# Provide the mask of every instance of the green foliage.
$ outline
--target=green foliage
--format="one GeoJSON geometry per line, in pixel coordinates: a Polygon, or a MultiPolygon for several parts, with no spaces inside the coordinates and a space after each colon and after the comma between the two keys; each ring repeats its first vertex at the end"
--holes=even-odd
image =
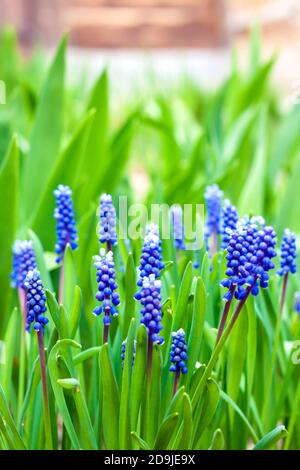
{"type": "Polygon", "coordinates": [[[215,90],[203,90],[188,81],[151,99],[145,96],[142,103],[134,101],[115,112],[108,71],[103,71],[90,91],[80,82],[74,88],[67,83],[65,67],[66,39],[62,41],[49,68],[40,65],[45,62],[36,53],[26,64],[19,54],[14,33],[5,31],[0,42],[0,79],[7,83],[7,104],[0,107],[0,337],[5,345],[5,361],[0,354],[0,448],[25,449],[43,449],[45,445],[41,384],[36,334],[24,336],[21,314],[9,281],[12,261],[11,247],[15,238],[30,238],[33,242],[39,268],[46,290],[49,322],[45,335],[49,397],[54,447],[68,449],[205,449],[216,450],[238,448],[270,449],[281,448],[300,449],[300,431],[297,414],[300,399],[299,366],[292,365],[287,345],[297,338],[299,318],[291,316],[293,291],[300,288],[299,276],[295,275],[289,284],[271,390],[266,383],[275,333],[281,284],[273,275],[268,291],[248,301],[227,343],[223,346],[213,368],[206,367],[215,344],[216,332],[222,308],[220,287],[224,260],[220,254],[211,260],[204,249],[199,250],[200,269],[193,268],[194,253],[187,251],[176,254],[172,240],[163,240],[163,255],[166,266],[162,274],[164,346],[154,348],[150,380],[147,371],[148,338],[145,327],[139,324],[139,307],[134,299],[141,246],[140,240],[130,240],[130,249],[123,240],[114,248],[121,301],[118,318],[112,319],[108,344],[102,344],[103,321],[91,315],[95,304],[95,273],[91,259],[99,250],[96,233],[98,198],[103,191],[112,193],[116,203],[119,195],[128,195],[128,202],[161,203],[202,203],[204,186],[216,181],[242,214],[252,211],[261,215],[281,233],[285,227],[300,232],[300,206],[297,195],[300,170],[299,105],[283,112],[271,83],[273,60],[261,62],[258,33],[253,34],[248,71],[243,74],[234,63],[227,80],[215,90]],[[62,274],[53,260],[55,233],[53,189],[60,183],[69,184],[73,190],[75,213],[79,231],[79,249],[74,252],[67,248],[62,274]],[[180,378],[178,389],[174,396],[172,392],[174,376],[169,371],[170,332],[181,327],[185,329],[188,348],[188,373],[180,378]],[[121,366],[121,342],[128,338],[123,370],[121,366]],[[60,275],[63,281],[63,295],[58,299],[60,275]],[[58,417],[63,424],[61,434],[57,427],[58,417]]]}

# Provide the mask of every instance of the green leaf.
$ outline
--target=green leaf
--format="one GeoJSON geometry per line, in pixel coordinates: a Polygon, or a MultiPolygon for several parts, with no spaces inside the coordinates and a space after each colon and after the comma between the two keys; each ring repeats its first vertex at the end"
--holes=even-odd
{"type": "Polygon", "coordinates": [[[106,69],[100,76],[93,88],[87,110],[93,109],[95,112],[87,143],[86,152],[86,156],[81,165],[79,178],[80,190],[76,201],[81,213],[83,213],[83,207],[97,196],[102,189],[100,183],[100,179],[107,166],[108,133],[109,113],[109,101],[108,103],[109,90],[108,77],[106,69]]]}
{"type": "Polygon", "coordinates": [[[57,361],[58,353],[61,353],[71,347],[79,349],[82,347],[79,344],[72,340],[68,339],[64,339],[57,342],[50,352],[48,360],[48,366],[49,374],[53,391],[55,396],[57,406],[62,417],[64,425],[70,438],[72,445],[76,450],[81,448],[78,436],[74,427],[70,413],[61,387],[58,383],[59,378],[60,379],[58,366],[57,361]]]}
{"type": "MultiPolygon", "coordinates": [[[[16,349],[16,332],[21,330],[23,323],[21,321],[21,327],[18,328],[18,323],[20,323],[20,317],[17,308],[14,308],[8,323],[4,340],[4,364],[0,366],[1,375],[0,373],[1,383],[3,387],[3,392],[7,398],[7,400],[11,400],[10,399],[13,383],[12,382],[13,364],[13,360],[16,349]]],[[[21,334],[25,334],[22,331],[21,334]]]]}
{"type": "MultiPolygon", "coordinates": [[[[31,219],[34,229],[39,233],[44,244],[49,248],[54,247],[55,239],[55,220],[53,216],[55,202],[54,191],[59,184],[69,185],[73,192],[73,197],[75,201],[78,189],[78,181],[82,164],[88,156],[87,151],[87,143],[90,133],[91,127],[94,117],[95,111],[91,110],[84,118],[77,128],[58,158],[54,163],[51,173],[39,202],[36,213],[32,213],[31,219]],[[47,226],[43,221],[48,220],[47,226]],[[70,171],[70,165],[72,165],[72,171],[70,171]]],[[[77,215],[77,208],[75,203],[75,218],[77,215]]]]}
{"type": "Polygon", "coordinates": [[[122,377],[122,383],[120,403],[119,435],[119,449],[128,450],[130,449],[130,409],[132,393],[131,386],[131,377],[133,360],[134,350],[135,326],[136,320],[132,317],[130,324],[128,334],[126,341],[126,348],[123,372],[122,377]]]}
{"type": "Polygon", "coordinates": [[[201,408],[201,415],[195,416],[194,427],[194,444],[196,444],[201,436],[206,427],[209,425],[216,411],[219,401],[220,394],[220,390],[218,384],[212,379],[208,379],[206,383],[206,388],[203,405],[201,408]]]}
{"type": "Polygon", "coordinates": [[[63,264],[63,277],[64,281],[63,286],[63,299],[61,299],[61,303],[63,303],[67,314],[67,318],[70,318],[71,313],[74,302],[74,297],[76,285],[76,273],[74,259],[72,250],[69,244],[67,244],[64,255],[63,264]]]}
{"type": "Polygon", "coordinates": [[[183,393],[183,422],[182,431],[180,432],[173,448],[177,450],[190,450],[191,446],[193,431],[193,427],[192,410],[191,401],[187,393],[183,393]]]}
{"type": "Polygon", "coordinates": [[[26,448],[25,444],[18,431],[12,416],[6,399],[2,388],[0,384],[0,417],[2,417],[6,423],[5,426],[8,426],[12,435],[13,439],[17,449],[21,450],[25,450],[26,448]]]}
{"type": "Polygon", "coordinates": [[[191,287],[192,277],[192,265],[191,260],[187,265],[185,270],[183,276],[180,287],[174,318],[173,327],[173,331],[177,331],[181,327],[184,315],[186,311],[189,296],[191,287]]]}
{"type": "Polygon", "coordinates": [[[82,304],[82,295],[81,290],[79,286],[75,286],[74,299],[69,321],[70,336],[72,339],[75,337],[78,327],[79,323],[82,304]]]}
{"type": "Polygon", "coordinates": [[[102,346],[100,353],[100,368],[102,376],[103,404],[103,426],[104,440],[107,448],[111,450],[115,450],[119,448],[118,430],[119,424],[119,415],[120,401],[119,392],[109,356],[108,351],[108,345],[107,343],[102,346]]]}
{"type": "Polygon", "coordinates": [[[145,450],[150,450],[150,448],[146,441],[141,438],[136,432],[132,431],[131,434],[132,438],[138,445],[140,449],[145,450]]]}
{"type": "Polygon", "coordinates": [[[220,393],[221,398],[231,407],[233,408],[235,412],[239,415],[242,420],[246,425],[254,441],[257,442],[258,440],[257,434],[249,421],[245,415],[239,407],[225,392],[221,390],[220,393]]]}
{"type": "Polygon", "coordinates": [[[65,378],[63,379],[58,379],[57,382],[61,387],[66,389],[71,390],[75,389],[80,386],[80,384],[78,380],[74,378],[65,378]]]}
{"type": "Polygon", "coordinates": [[[2,337],[4,328],[7,318],[11,296],[10,281],[9,277],[12,267],[12,245],[14,241],[17,223],[18,214],[19,192],[19,158],[16,140],[17,139],[13,138],[5,158],[0,168],[0,201],[2,201],[0,208],[0,222],[1,226],[0,241],[1,250],[0,251],[0,288],[1,292],[0,301],[0,308],[2,320],[0,324],[0,337],[2,337]]]}
{"type": "Polygon", "coordinates": [[[137,431],[138,418],[141,404],[144,397],[145,379],[146,374],[147,356],[147,350],[148,338],[146,329],[144,325],[140,325],[138,329],[137,336],[136,351],[133,369],[131,389],[132,390],[131,409],[131,428],[133,431],[137,431]]]}
{"type": "Polygon", "coordinates": [[[49,310],[54,323],[58,331],[60,331],[61,327],[60,321],[59,306],[56,299],[55,294],[51,293],[50,291],[46,289],[46,295],[48,308],[49,310]]]}
{"type": "Polygon", "coordinates": [[[24,162],[22,185],[25,210],[23,220],[25,227],[31,213],[35,211],[40,197],[43,192],[45,184],[45,178],[50,174],[52,166],[58,155],[63,125],[64,78],[65,68],[65,51],[67,42],[66,37],[64,37],[57,51],[51,66],[45,83],[42,89],[30,141],[30,150],[24,162]],[[49,123],[51,123],[51,132],[49,132],[49,123]]]}
{"type": "Polygon", "coordinates": [[[168,449],[168,446],[177,428],[179,420],[179,415],[178,413],[174,413],[170,415],[162,422],[162,423],[158,431],[156,439],[154,445],[154,450],[164,450],[168,449]]]}
{"type": "Polygon", "coordinates": [[[188,341],[189,361],[188,359],[189,369],[188,375],[191,376],[195,368],[195,364],[199,359],[200,350],[201,346],[201,342],[203,334],[203,329],[206,309],[207,297],[206,290],[202,279],[198,277],[196,281],[195,290],[193,309],[192,323],[188,341]]]}
{"type": "Polygon", "coordinates": [[[284,439],[287,435],[288,433],[285,427],[286,426],[280,425],[271,431],[262,438],[253,448],[253,450],[263,450],[272,449],[276,443],[280,440],[284,439]]]}
{"type": "Polygon", "coordinates": [[[221,429],[216,429],[216,430],[213,435],[211,443],[209,447],[209,450],[223,450],[224,448],[224,437],[221,429]]]}
{"type": "Polygon", "coordinates": [[[74,356],[73,361],[74,365],[76,366],[98,354],[99,354],[100,350],[101,350],[101,346],[94,346],[96,347],[92,347],[74,356]]]}
{"type": "Polygon", "coordinates": [[[125,274],[125,293],[124,308],[122,328],[122,337],[123,341],[126,338],[131,318],[135,317],[134,316],[135,310],[135,302],[134,295],[136,291],[136,270],[134,262],[133,256],[131,253],[128,255],[125,274]]]}

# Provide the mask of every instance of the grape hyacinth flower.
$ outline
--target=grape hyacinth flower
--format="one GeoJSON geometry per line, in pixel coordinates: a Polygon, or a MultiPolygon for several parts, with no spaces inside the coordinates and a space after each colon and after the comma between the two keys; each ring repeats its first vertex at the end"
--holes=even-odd
{"type": "Polygon", "coordinates": [[[153,274],[155,278],[159,278],[160,272],[164,267],[164,263],[162,261],[162,256],[161,239],[160,241],[158,226],[154,224],[149,224],[146,228],[146,234],[144,240],[141,257],[140,258],[140,265],[139,272],[140,278],[138,281],[138,286],[143,286],[143,278],[152,276],[153,274]]]}
{"type": "Polygon", "coordinates": [[[211,237],[211,243],[210,252],[213,257],[216,253],[218,248],[217,245],[217,238],[221,231],[221,225],[222,201],[223,193],[220,189],[216,183],[212,185],[207,187],[204,196],[206,202],[207,208],[207,215],[205,227],[205,241],[208,252],[209,250],[209,240],[211,237]]]}
{"type": "Polygon", "coordinates": [[[96,295],[96,298],[102,305],[95,308],[92,312],[97,316],[104,312],[103,323],[104,321],[104,331],[103,342],[106,343],[108,339],[108,329],[111,322],[111,316],[116,317],[118,313],[117,307],[120,303],[119,294],[115,291],[119,288],[116,281],[114,260],[112,251],[105,253],[104,247],[100,251],[100,256],[94,256],[94,265],[97,270],[97,274],[96,274],[98,286],[98,291],[96,295]]]}
{"type": "Polygon", "coordinates": [[[174,385],[173,390],[173,394],[174,396],[177,390],[180,373],[186,374],[188,370],[186,364],[188,358],[187,351],[187,347],[185,339],[185,331],[181,328],[176,332],[172,332],[172,340],[170,354],[170,362],[172,363],[169,369],[170,371],[175,373],[174,385]]]}
{"type": "Polygon", "coordinates": [[[112,196],[104,193],[100,196],[99,213],[100,219],[98,227],[98,234],[100,243],[107,243],[107,251],[111,251],[112,247],[117,243],[116,218],[116,212],[112,200],[112,196]]]}
{"type": "Polygon", "coordinates": [[[280,315],[281,315],[283,308],[286,295],[287,286],[288,278],[289,273],[294,274],[297,272],[297,267],[296,260],[297,256],[296,239],[296,235],[288,229],[285,229],[282,240],[280,250],[280,268],[277,272],[278,276],[283,276],[283,282],[281,295],[280,302],[280,315]]]}
{"type": "Polygon", "coordinates": [[[10,276],[11,280],[11,286],[18,289],[18,295],[20,304],[23,314],[24,324],[23,326],[25,331],[26,325],[26,293],[25,280],[28,272],[37,268],[36,258],[34,250],[32,241],[24,240],[16,240],[14,244],[12,249],[13,253],[13,268],[12,272],[10,276]]]}
{"type": "Polygon", "coordinates": [[[33,323],[33,329],[36,331],[38,340],[39,353],[42,387],[43,393],[44,415],[45,429],[46,445],[47,449],[52,449],[52,434],[50,418],[49,402],[47,386],[47,382],[46,365],[44,345],[44,328],[48,321],[45,315],[46,309],[46,299],[44,287],[38,270],[34,269],[33,271],[29,271],[26,277],[24,284],[27,290],[26,298],[27,306],[27,330],[30,331],[31,324],[33,323]]]}
{"type": "Polygon", "coordinates": [[[164,340],[159,334],[162,328],[161,323],[162,316],[161,307],[161,281],[156,279],[155,278],[155,274],[150,274],[150,277],[144,277],[142,281],[142,286],[141,291],[135,294],[135,299],[140,301],[143,307],[142,306],[141,312],[142,316],[141,323],[145,325],[147,330],[148,336],[153,343],[163,344],[164,340]]]}
{"type": "Polygon", "coordinates": [[[26,289],[25,284],[25,280],[28,272],[33,270],[37,267],[35,254],[32,241],[24,240],[16,240],[14,244],[12,249],[13,253],[13,269],[11,275],[11,287],[17,288],[26,289]]]}
{"type": "Polygon", "coordinates": [[[173,228],[173,233],[175,248],[178,250],[185,250],[184,238],[183,217],[183,212],[181,206],[177,205],[173,205],[171,208],[171,220],[173,228]]]}
{"type": "Polygon", "coordinates": [[[300,315],[300,293],[298,290],[296,293],[295,291],[294,298],[294,309],[296,313],[300,315]]]}
{"type": "Polygon", "coordinates": [[[55,247],[55,251],[57,255],[56,262],[59,263],[63,260],[64,254],[67,245],[68,243],[73,251],[78,247],[78,236],[75,221],[72,197],[72,192],[69,187],[60,184],[54,192],[56,200],[56,206],[54,214],[54,218],[56,219],[56,232],[57,238],[55,247]]]}
{"type": "Polygon", "coordinates": [[[231,234],[227,249],[227,268],[226,273],[227,277],[221,282],[221,286],[228,289],[224,296],[225,305],[218,332],[217,341],[219,341],[225,326],[231,303],[234,296],[237,300],[245,302],[249,294],[256,296],[259,291],[259,287],[263,288],[267,288],[269,283],[269,276],[268,272],[276,267],[272,260],[276,255],[275,247],[276,243],[276,233],[273,227],[265,226],[263,218],[252,218],[246,217],[238,223],[236,231],[231,234]]]}
{"type": "Polygon", "coordinates": [[[230,203],[229,199],[225,199],[222,211],[222,220],[221,231],[222,237],[221,248],[226,249],[228,245],[230,238],[231,233],[236,230],[238,221],[238,215],[236,207],[230,203]]]}
{"type": "Polygon", "coordinates": [[[30,331],[30,327],[33,322],[33,330],[39,331],[43,331],[45,326],[48,322],[48,320],[44,314],[46,311],[46,297],[44,287],[39,272],[36,268],[35,270],[29,271],[26,277],[24,284],[27,290],[26,298],[27,310],[27,331],[30,331]]]}

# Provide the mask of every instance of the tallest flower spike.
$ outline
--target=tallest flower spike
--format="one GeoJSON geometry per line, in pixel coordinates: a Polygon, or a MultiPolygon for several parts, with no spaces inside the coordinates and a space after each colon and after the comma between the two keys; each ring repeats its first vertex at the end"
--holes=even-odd
{"type": "Polygon", "coordinates": [[[218,248],[217,243],[217,238],[221,231],[221,225],[222,203],[223,192],[220,189],[216,183],[212,185],[207,187],[204,196],[206,202],[207,210],[207,215],[205,229],[205,240],[207,248],[210,252],[213,257],[216,253],[218,248]],[[211,244],[209,248],[209,240],[211,237],[211,244]]]}
{"type": "Polygon", "coordinates": [[[144,240],[141,257],[140,258],[140,269],[139,267],[140,278],[138,282],[138,286],[142,286],[142,282],[143,278],[149,276],[153,274],[156,279],[160,277],[160,272],[164,267],[162,260],[162,254],[161,241],[159,235],[159,230],[157,225],[153,224],[146,225],[146,234],[144,240]]]}
{"type": "Polygon", "coordinates": [[[57,255],[56,262],[59,263],[63,260],[64,254],[67,245],[68,243],[73,251],[78,247],[78,236],[75,221],[71,190],[68,186],[60,185],[54,192],[56,200],[56,206],[54,216],[57,222],[56,225],[56,229],[57,239],[55,247],[55,251],[57,255]]]}

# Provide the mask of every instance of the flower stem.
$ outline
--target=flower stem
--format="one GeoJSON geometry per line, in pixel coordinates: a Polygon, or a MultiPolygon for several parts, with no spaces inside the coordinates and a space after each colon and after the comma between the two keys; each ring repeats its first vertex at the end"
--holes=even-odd
{"type": "Polygon", "coordinates": [[[104,324],[103,335],[103,344],[107,343],[108,341],[109,326],[108,324],[104,324]]]}
{"type": "Polygon", "coordinates": [[[110,240],[107,240],[106,244],[107,248],[107,252],[112,251],[112,244],[110,240]]]}
{"type": "Polygon", "coordinates": [[[181,373],[177,370],[175,374],[173,387],[172,396],[174,397],[177,391],[179,382],[180,374],[181,373]]]}
{"type": "Polygon", "coordinates": [[[284,276],[280,301],[279,308],[279,315],[278,313],[275,329],[274,338],[270,363],[268,370],[267,380],[266,381],[265,398],[262,413],[262,423],[265,424],[268,416],[268,412],[270,403],[269,401],[271,393],[273,377],[275,371],[277,355],[280,339],[281,323],[282,315],[286,294],[287,285],[288,277],[288,272],[284,276]]]}
{"type": "Polygon", "coordinates": [[[44,339],[42,329],[37,332],[39,352],[40,362],[41,377],[43,394],[44,414],[45,436],[47,449],[49,450],[53,448],[52,434],[50,416],[49,402],[47,386],[46,367],[46,363],[44,345],[44,339]]]}
{"type": "Polygon", "coordinates": [[[225,303],[224,309],[223,312],[219,326],[218,331],[217,337],[216,339],[216,343],[218,343],[223,333],[226,323],[230,309],[233,297],[234,292],[235,290],[235,286],[232,285],[229,290],[229,291],[231,294],[231,299],[225,303]]]}
{"type": "Polygon", "coordinates": [[[235,324],[244,305],[251,291],[251,287],[247,287],[246,294],[244,298],[240,300],[233,314],[227,327],[224,331],[220,339],[216,344],[206,368],[200,381],[197,387],[192,400],[192,405],[195,405],[194,401],[198,391],[202,392],[205,386],[207,380],[210,376],[219,356],[220,353],[235,324]]]}

